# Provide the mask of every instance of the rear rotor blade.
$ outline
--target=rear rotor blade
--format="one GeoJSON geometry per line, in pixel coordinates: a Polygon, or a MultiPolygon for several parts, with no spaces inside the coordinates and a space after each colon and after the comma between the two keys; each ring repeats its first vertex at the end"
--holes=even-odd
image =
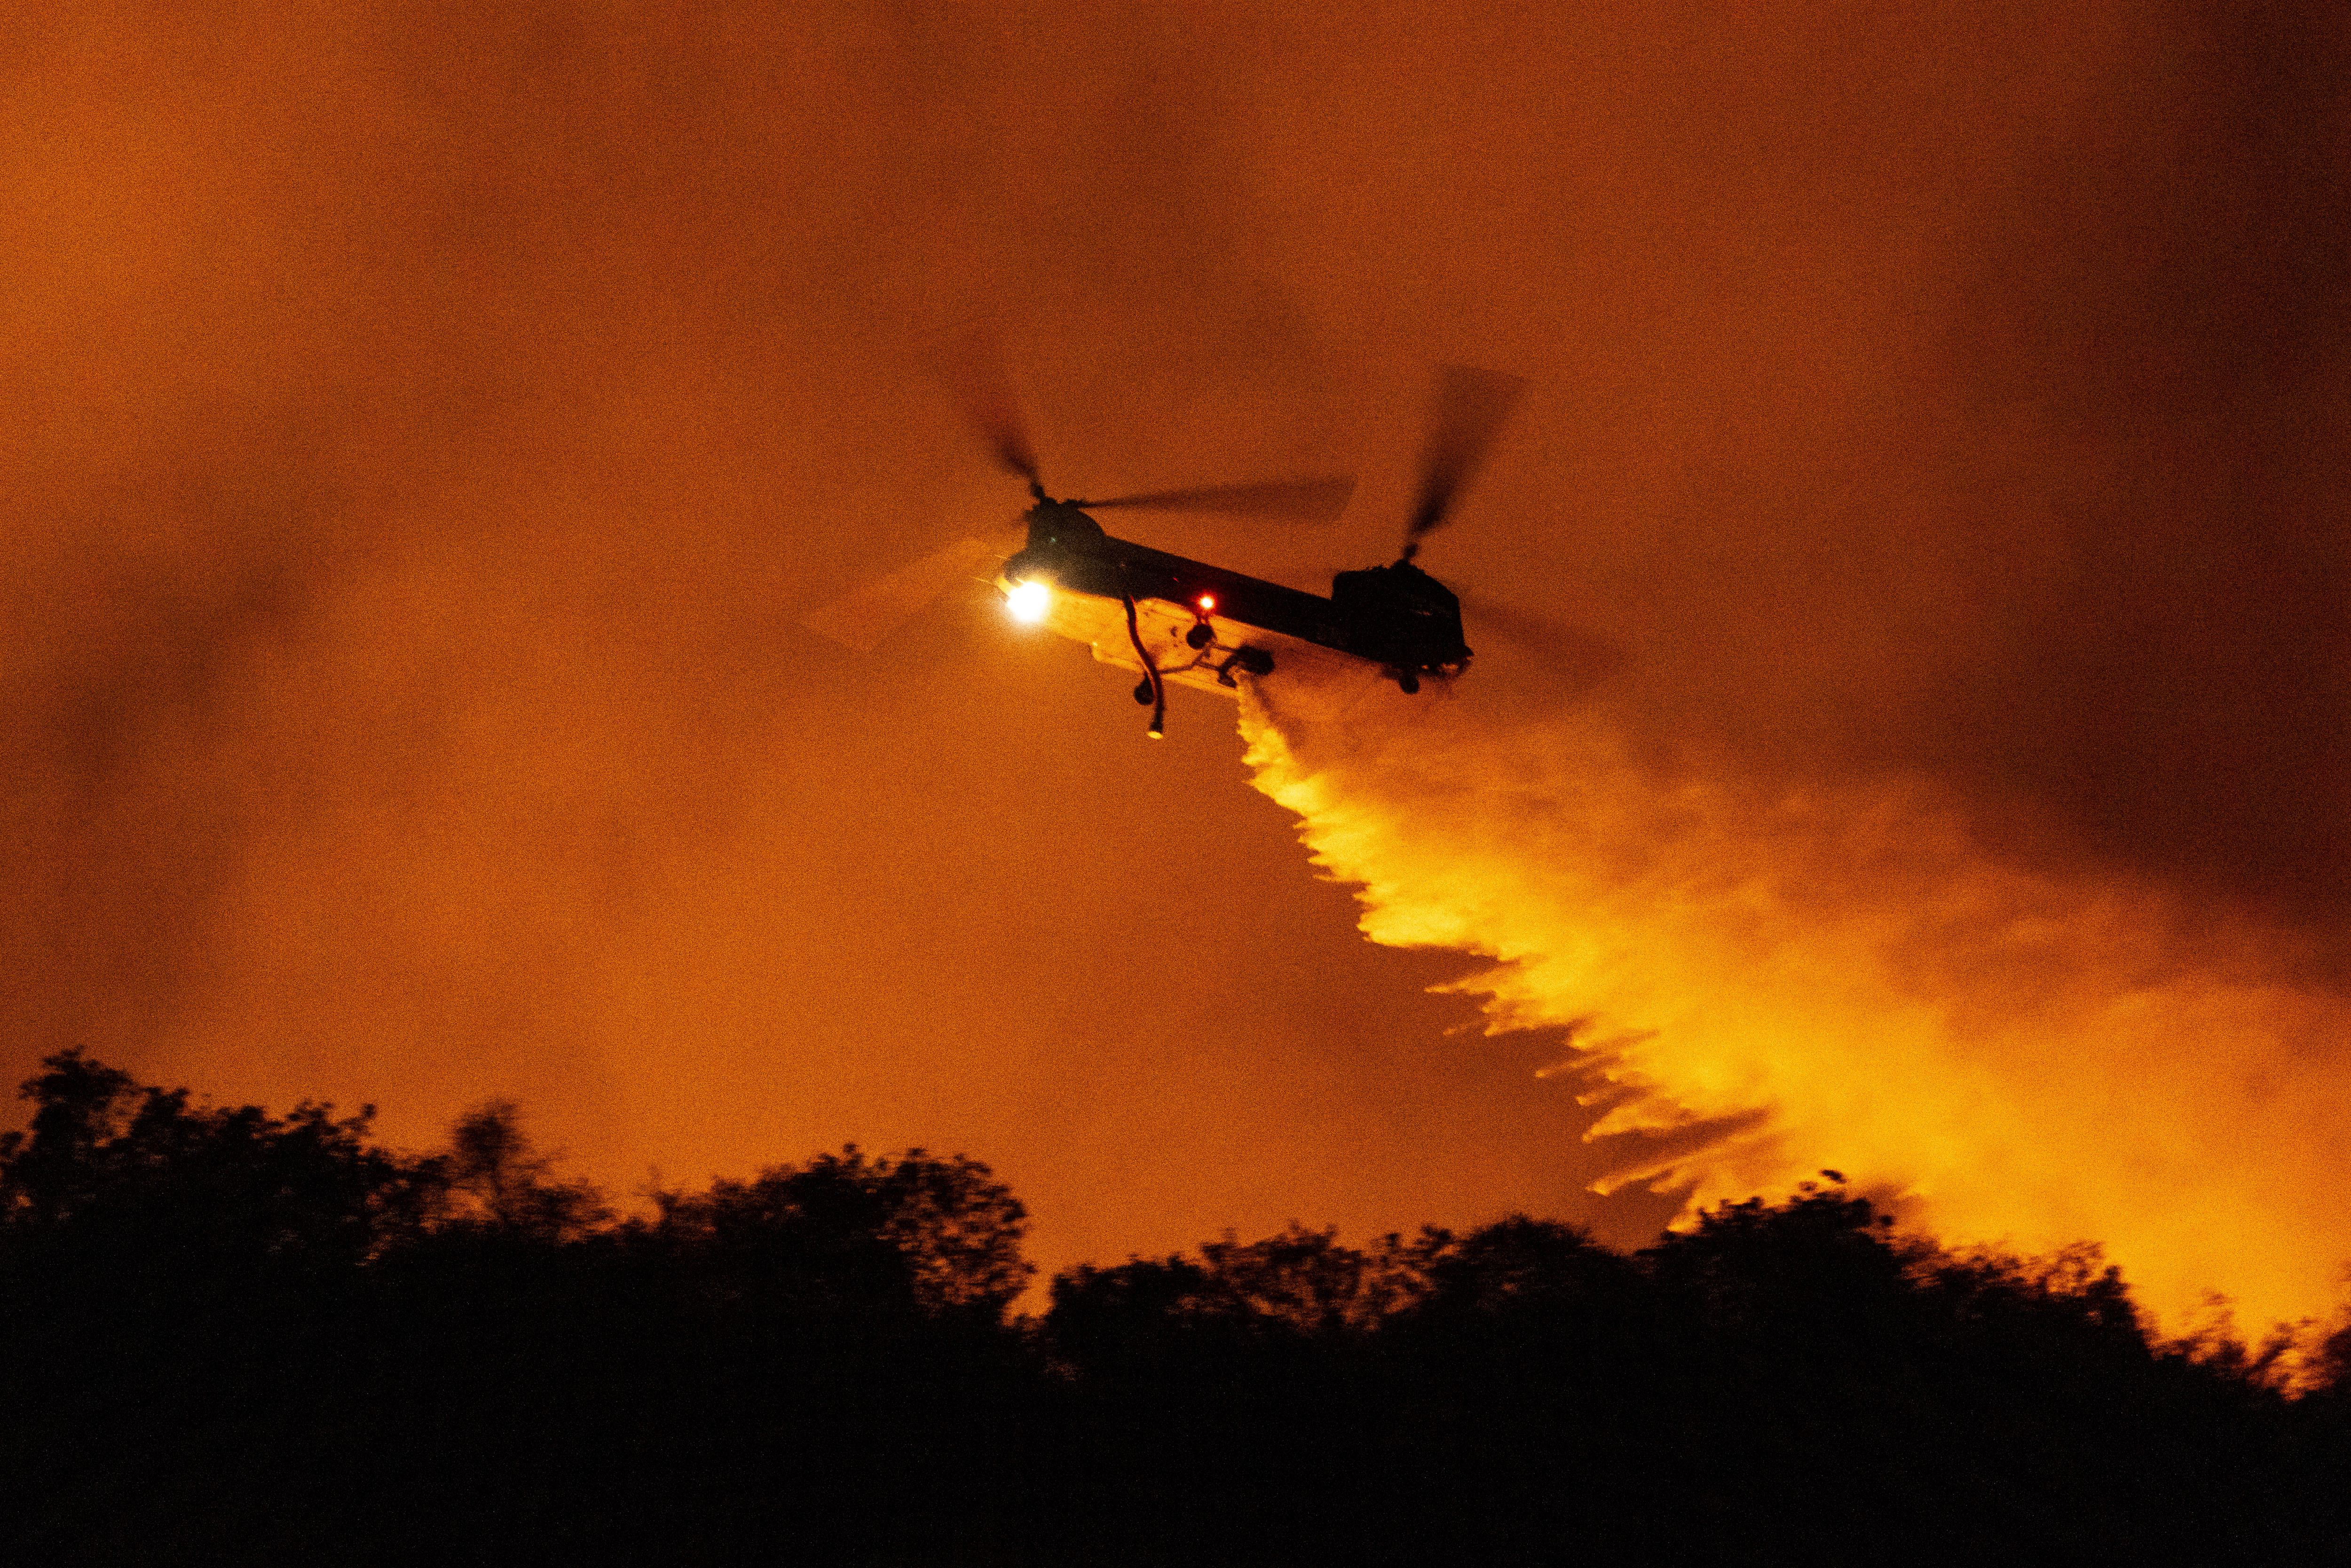
{"type": "Polygon", "coordinates": [[[1127,507],[1238,515],[1312,523],[1334,521],[1343,513],[1356,484],[1352,476],[1237,486],[1193,487],[1077,503],[1083,507],[1127,507]]]}
{"type": "Polygon", "coordinates": [[[1418,500],[1408,524],[1405,559],[1411,559],[1423,538],[1443,523],[1460,491],[1475,475],[1526,384],[1520,377],[1465,366],[1444,367],[1432,403],[1430,433],[1422,465],[1423,479],[1418,500]]]}
{"type": "Polygon", "coordinates": [[[870,652],[893,632],[940,597],[959,579],[986,580],[989,571],[1019,548],[1022,535],[1013,534],[993,539],[962,538],[800,617],[801,625],[858,652],[870,652]]]}
{"type": "Polygon", "coordinates": [[[1631,655],[1623,645],[1561,621],[1523,610],[1478,591],[1456,590],[1467,631],[1474,645],[1485,645],[1490,639],[1512,644],[1519,655],[1544,674],[1542,683],[1556,695],[1579,698],[1630,668],[1631,655]]]}
{"type": "Polygon", "coordinates": [[[1037,461],[996,337],[981,329],[955,339],[928,356],[933,369],[946,385],[1000,467],[1037,486],[1040,483],[1037,461]]]}

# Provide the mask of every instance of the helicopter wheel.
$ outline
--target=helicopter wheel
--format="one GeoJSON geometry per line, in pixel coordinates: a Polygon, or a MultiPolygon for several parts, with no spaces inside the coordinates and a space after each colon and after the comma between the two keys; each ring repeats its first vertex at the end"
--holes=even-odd
{"type": "Polygon", "coordinates": [[[1151,706],[1155,699],[1153,682],[1147,677],[1136,685],[1132,694],[1138,706],[1151,706]]]}
{"type": "Polygon", "coordinates": [[[1420,682],[1416,674],[1407,672],[1398,676],[1398,684],[1402,692],[1406,695],[1415,695],[1420,688],[1420,682]]]}

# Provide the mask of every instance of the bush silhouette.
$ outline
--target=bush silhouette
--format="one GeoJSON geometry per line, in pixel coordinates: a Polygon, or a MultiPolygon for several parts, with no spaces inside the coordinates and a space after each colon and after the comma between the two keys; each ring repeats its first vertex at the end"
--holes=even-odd
{"type": "Polygon", "coordinates": [[[843,1150],[654,1198],[653,1212],[622,1218],[534,1147],[516,1107],[496,1101],[466,1113],[442,1151],[409,1155],[371,1143],[369,1113],[209,1107],[68,1051],[25,1085],[31,1124],[0,1148],[0,1560],[63,1564],[158,1561],[1170,1563],[1947,1561],[2346,1562],[2351,1330],[2315,1335],[2298,1386],[2281,1340],[2249,1351],[2218,1320],[2184,1341],[2158,1340],[2094,1247],[2026,1259],[1903,1236],[1832,1172],[1787,1201],[1730,1203],[1629,1256],[1567,1225],[1527,1216],[1352,1246],[1311,1227],[1058,1274],[1041,1321],[1007,1318],[1029,1278],[1020,1202],[977,1160],[843,1150]]]}
{"type": "Polygon", "coordinates": [[[659,1219],[641,1235],[654,1251],[708,1276],[719,1289],[737,1294],[757,1293],[803,1310],[884,1312],[902,1310],[998,1322],[1034,1273],[1019,1252],[1027,1211],[985,1166],[959,1155],[942,1159],[916,1148],[901,1156],[870,1156],[851,1145],[802,1165],[770,1166],[752,1181],[718,1180],[704,1195],[658,1194],[659,1219]]]}

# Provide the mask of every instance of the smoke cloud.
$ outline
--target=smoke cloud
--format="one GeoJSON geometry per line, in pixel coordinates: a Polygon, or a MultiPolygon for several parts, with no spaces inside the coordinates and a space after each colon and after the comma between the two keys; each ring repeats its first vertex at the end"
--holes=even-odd
{"type": "Polygon", "coordinates": [[[388,1135],[421,1145],[466,1104],[502,1095],[616,1193],[860,1142],[964,1150],[992,1161],[1036,1210],[1047,1264],[1305,1219],[1358,1228],[1663,1209],[1637,1183],[1606,1205],[1577,1196],[1607,1167],[1730,1193],[1834,1164],[1982,1233],[2100,1238],[2170,1302],[2211,1283],[2261,1312],[2318,1310],[2346,1249],[2324,1199],[2340,1164],[2351,724],[2344,8],[1952,4],[1802,14],[1654,4],[1019,5],[328,5],[19,8],[0,211],[0,1066],[69,1046],[231,1099],[380,1102],[388,1135]],[[1524,378],[1526,400],[1421,565],[1464,591],[1477,664],[1450,695],[1282,692],[1248,734],[1258,778],[1370,902],[1374,948],[1244,776],[1216,699],[1179,693],[1165,746],[1146,747],[1115,674],[1005,628],[976,585],[861,658],[804,635],[799,617],[949,543],[1014,526],[1021,504],[919,366],[922,346],[980,319],[1000,327],[1050,483],[1081,495],[1359,471],[1341,528],[1277,537],[1201,517],[1137,523],[1142,542],[1309,589],[1401,547],[1429,368],[1461,361],[1524,378]],[[1573,1025],[1616,1137],[1582,1146],[1571,1072],[1538,1080],[1537,1035],[1463,1040],[1447,947],[1493,954],[1495,1021],[1573,1025]]]}
{"type": "Polygon", "coordinates": [[[1495,1027],[1572,1026],[1604,1111],[1595,1135],[1628,1134],[1614,1180],[1686,1184],[1700,1203],[1842,1168],[1951,1233],[2036,1247],[2102,1239],[2158,1308],[2177,1314],[2217,1289],[2252,1318],[2325,1312],[2351,1251],[2335,1179],[2349,1149],[2351,824],[2351,370],[2343,22],[2311,9],[2233,17],[2182,5],[2008,13],[1986,30],[1954,7],[1832,37],[1754,18],[1697,36],[1629,5],[1562,20],[1550,57],[1614,61],[1613,87],[1508,146],[1557,172],[1552,204],[1498,204],[1540,271],[1479,277],[1518,305],[1551,287],[1591,306],[1486,349],[1499,368],[1551,365],[1489,477],[1423,561],[1447,580],[1504,591],[1511,615],[1467,613],[1479,662],[1446,700],[1413,706],[1389,688],[1275,692],[1245,727],[1259,787],[1297,813],[1318,863],[1360,889],[1368,935],[1502,959],[1477,982],[1495,1027]]]}

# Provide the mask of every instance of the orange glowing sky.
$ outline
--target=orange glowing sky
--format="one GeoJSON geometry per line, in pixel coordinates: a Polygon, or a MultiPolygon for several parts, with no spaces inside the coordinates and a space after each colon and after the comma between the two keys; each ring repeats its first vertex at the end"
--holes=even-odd
{"type": "Polygon", "coordinates": [[[2340,8],[1951,5],[1771,16],[1659,5],[874,5],[662,7],[598,5],[30,8],[12,29],[0,227],[7,878],[0,896],[9,1071],[68,1044],[224,1099],[376,1101],[393,1140],[425,1145],[466,1104],[510,1094],[576,1166],[622,1193],[859,1143],[970,1152],[1015,1185],[1048,1266],[1310,1220],[1361,1230],[1539,1208],[1639,1239],[1674,1199],[1583,1190],[1631,1157],[1587,1129],[1558,1025],[1659,1030],[1641,1082],[1764,1139],[1685,1179],[1764,1184],[1839,1163],[1979,1233],[2101,1232],[2139,1179],[2095,1157],[2117,1122],[2180,1124],[2156,1155],[2179,1226],[2116,1243],[2126,1265],[2196,1288],[2184,1228],[2304,1238],[2291,1282],[2211,1257],[2210,1281],[2269,1310],[2323,1311],[2342,1135],[2346,898],[2346,40],[2340,8]],[[808,637],[800,614],[956,537],[1000,530],[1020,506],[920,367],[924,348],[977,320],[998,328],[1054,482],[1080,494],[1355,469],[1349,518],[1320,533],[1155,518],[1150,543],[1305,587],[1395,550],[1430,365],[1463,361],[1529,379],[1516,424],[1426,566],[1470,592],[1478,668],[1420,708],[1290,709],[1284,752],[1247,764],[1231,706],[1181,691],[1154,747],[1114,671],[1007,624],[975,584],[863,657],[808,637]],[[1518,957],[1526,979],[1484,983],[1547,1032],[1488,1037],[1460,949],[1518,957]],[[1996,1145],[2012,1180],[1953,1198],[1950,1175],[1996,1145]],[[1876,1030],[1919,1092],[1866,1093],[1876,1030]]]}

